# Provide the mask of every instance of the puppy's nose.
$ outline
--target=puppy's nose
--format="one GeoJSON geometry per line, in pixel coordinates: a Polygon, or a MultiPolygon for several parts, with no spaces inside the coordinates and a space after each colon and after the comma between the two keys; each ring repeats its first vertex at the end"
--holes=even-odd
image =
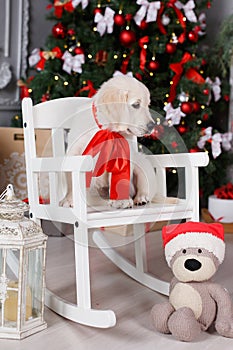
{"type": "Polygon", "coordinates": [[[148,134],[149,133],[151,133],[156,125],[153,121],[150,121],[147,125],[148,134]]]}
{"type": "Polygon", "coordinates": [[[202,265],[198,260],[194,259],[187,259],[184,264],[185,268],[190,271],[196,271],[200,269],[202,265]]]}

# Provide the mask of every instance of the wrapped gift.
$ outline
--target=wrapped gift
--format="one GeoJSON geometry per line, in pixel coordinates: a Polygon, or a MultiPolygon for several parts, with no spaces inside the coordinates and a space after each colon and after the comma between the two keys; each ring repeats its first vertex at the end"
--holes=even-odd
{"type": "Polygon", "coordinates": [[[233,183],[229,183],[225,185],[220,187],[215,190],[213,195],[209,196],[208,201],[208,208],[209,212],[215,220],[216,221],[218,221],[222,223],[233,223],[233,183]]]}

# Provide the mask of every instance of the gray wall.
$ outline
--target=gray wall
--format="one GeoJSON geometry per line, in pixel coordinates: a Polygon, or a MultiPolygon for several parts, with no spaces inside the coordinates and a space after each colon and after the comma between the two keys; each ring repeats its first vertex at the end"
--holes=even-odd
{"type": "Polygon", "coordinates": [[[37,47],[44,47],[44,43],[48,35],[51,31],[52,26],[55,22],[46,19],[46,17],[51,10],[47,10],[46,8],[48,4],[48,0],[30,0],[30,27],[29,34],[30,32],[29,43],[29,52],[33,49],[37,47]]]}
{"type": "MultiPolygon", "coordinates": [[[[30,10],[29,37],[29,41],[28,52],[31,52],[32,49],[38,47],[43,47],[45,41],[53,26],[53,22],[46,19],[46,15],[50,12],[45,8],[48,4],[48,0],[30,0],[30,10]]],[[[219,26],[224,18],[233,13],[233,0],[214,0],[211,9],[206,11],[207,17],[207,35],[205,39],[205,44],[212,45],[217,34],[219,26]]],[[[16,111],[0,111],[0,126],[6,126],[10,125],[11,118],[18,112],[16,111]]]]}

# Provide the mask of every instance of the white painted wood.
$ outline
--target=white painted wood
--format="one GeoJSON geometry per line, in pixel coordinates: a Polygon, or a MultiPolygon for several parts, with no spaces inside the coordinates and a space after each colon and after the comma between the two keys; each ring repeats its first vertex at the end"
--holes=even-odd
{"type": "Polygon", "coordinates": [[[86,185],[85,180],[85,173],[72,172],[72,177],[73,197],[74,205],[74,212],[77,219],[74,224],[74,241],[75,255],[76,277],[77,303],[79,307],[87,309],[91,307],[91,293],[90,286],[89,263],[89,249],[88,236],[86,200],[86,193],[85,189],[86,185]]]}
{"type": "MultiPolygon", "coordinates": [[[[95,290],[91,290],[89,252],[89,242],[88,231],[94,228],[134,224],[134,243],[135,264],[117,252],[98,230],[94,235],[94,242],[112,262],[135,280],[148,287],[163,294],[167,295],[169,286],[167,282],[159,279],[147,271],[147,259],[146,238],[144,230],[145,223],[158,221],[187,220],[198,220],[199,216],[198,195],[199,191],[198,184],[198,167],[208,165],[208,156],[205,152],[192,154],[151,155],[147,157],[157,170],[159,181],[160,194],[166,195],[166,167],[185,168],[186,172],[185,186],[186,190],[186,199],[179,200],[178,204],[152,203],[145,206],[122,210],[114,209],[108,206],[96,206],[92,208],[87,207],[86,200],[85,172],[93,169],[93,159],[89,156],[67,156],[63,157],[65,149],[64,140],[64,133],[72,127],[73,122],[79,120],[76,136],[80,135],[94,126],[85,122],[92,118],[87,118],[87,113],[91,113],[89,99],[70,97],[49,101],[33,106],[30,98],[24,99],[22,105],[25,140],[25,150],[28,192],[31,213],[34,220],[39,220],[43,219],[72,224],[74,228],[73,246],[74,250],[76,302],[71,306],[69,302],[47,291],[46,304],[60,315],[79,323],[97,327],[112,327],[115,323],[115,316],[113,311],[94,310],[91,298],[95,290]],[[57,177],[64,172],[72,172],[73,208],[65,208],[59,206],[56,190],[57,177]],[[52,130],[51,134],[53,149],[53,157],[44,157],[40,158],[36,157],[35,136],[35,128],[52,130]],[[51,200],[49,204],[39,204],[38,173],[49,172],[51,200]]],[[[136,149],[136,138],[130,138],[130,147],[136,149]]]]}
{"type": "Polygon", "coordinates": [[[116,320],[115,313],[111,310],[99,310],[91,309],[90,307],[86,308],[81,307],[77,308],[77,304],[73,304],[68,302],[64,299],[56,295],[47,289],[46,288],[45,298],[45,302],[47,306],[60,315],[66,318],[69,314],[69,319],[75,322],[85,325],[101,328],[108,328],[113,326],[116,324],[116,320]]]}
{"type": "Polygon", "coordinates": [[[139,272],[143,273],[147,271],[147,256],[146,252],[145,233],[145,225],[144,223],[140,223],[138,224],[134,224],[133,227],[134,238],[135,258],[135,262],[136,268],[139,272]]]}

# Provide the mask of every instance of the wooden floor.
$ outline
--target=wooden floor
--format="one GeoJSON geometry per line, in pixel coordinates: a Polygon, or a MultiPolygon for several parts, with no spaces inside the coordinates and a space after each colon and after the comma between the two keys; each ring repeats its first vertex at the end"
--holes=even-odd
{"type": "MultiPolygon", "coordinates": [[[[93,295],[93,307],[98,308],[112,309],[117,315],[117,325],[110,329],[96,329],[80,325],[62,318],[46,308],[45,317],[48,325],[47,329],[20,341],[16,340],[0,340],[0,347],[4,350],[41,350],[45,349],[54,350],[93,350],[100,349],[113,350],[117,349],[130,350],[144,349],[148,350],[153,349],[180,350],[185,349],[206,350],[233,349],[233,339],[228,339],[220,336],[213,330],[203,333],[197,341],[192,343],[183,343],[176,340],[170,335],[163,335],[155,332],[152,328],[149,315],[152,307],[155,303],[165,301],[166,297],[158,294],[132,280],[120,271],[91,243],[90,253],[91,259],[91,272],[93,295]]],[[[73,258],[73,250],[72,237],[50,237],[48,243],[47,266],[47,286],[61,296],[65,296],[71,301],[75,301],[73,258]]],[[[163,254],[160,231],[147,234],[149,257],[149,270],[153,272],[157,270],[157,274],[169,281],[171,277],[171,273],[166,264],[163,254]]],[[[233,296],[233,271],[232,267],[233,251],[233,234],[226,234],[226,257],[216,276],[215,280],[225,286],[233,296]]],[[[123,251],[130,256],[132,245],[126,239],[109,233],[110,239],[123,251]]]]}

